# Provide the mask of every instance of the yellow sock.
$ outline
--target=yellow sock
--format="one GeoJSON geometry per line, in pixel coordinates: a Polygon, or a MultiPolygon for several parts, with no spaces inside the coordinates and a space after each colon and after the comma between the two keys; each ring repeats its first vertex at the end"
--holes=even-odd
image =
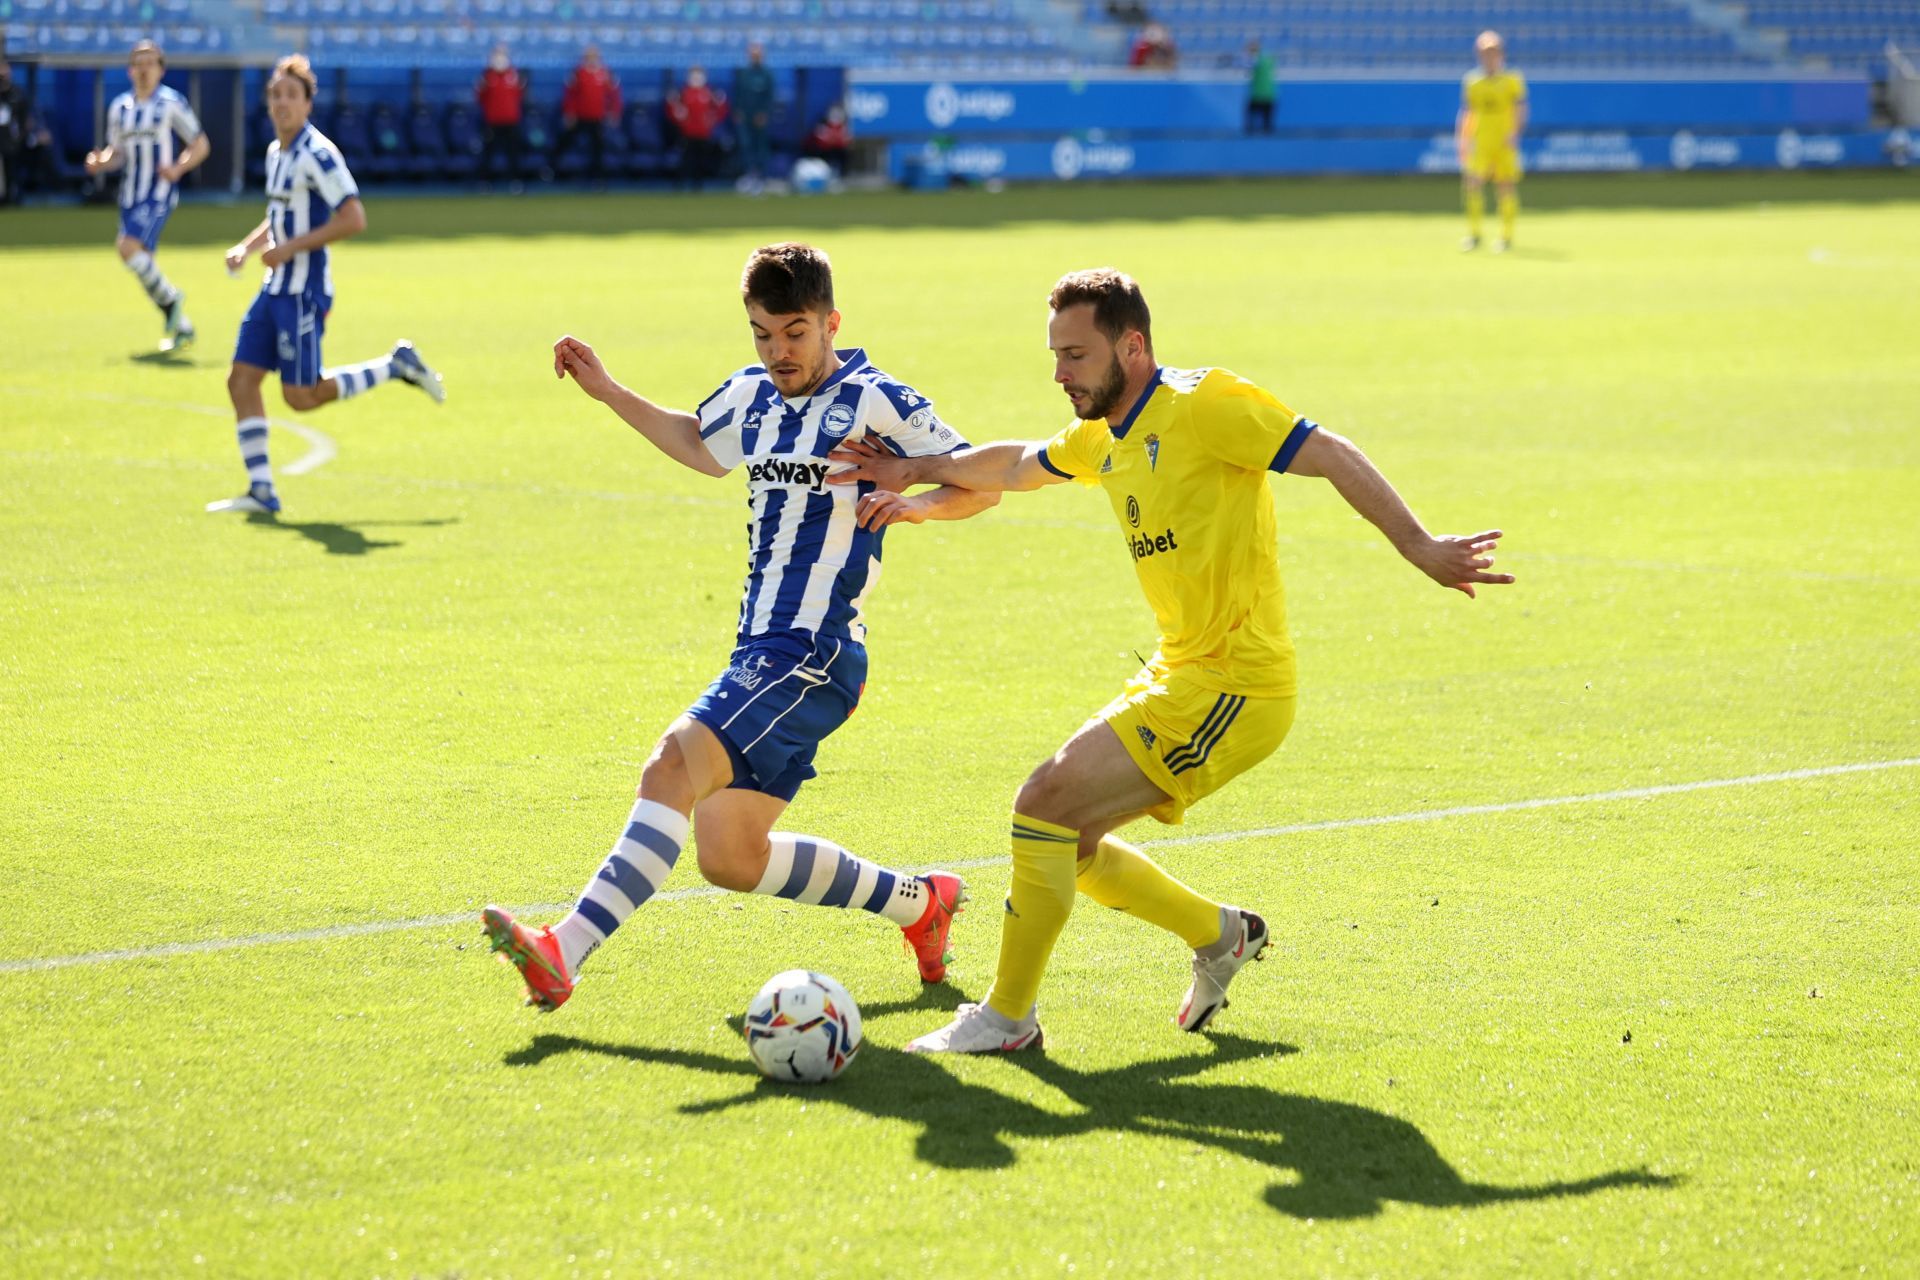
{"type": "Polygon", "coordinates": [[[1481,236],[1485,205],[1484,188],[1473,187],[1466,190],[1465,205],[1467,215],[1469,234],[1476,239],[1481,236]]]}
{"type": "Polygon", "coordinates": [[[1503,193],[1498,198],[1498,210],[1502,227],[1502,239],[1511,242],[1514,235],[1514,228],[1518,205],[1517,192],[1515,193],[1503,193]]]}
{"type": "Polygon", "coordinates": [[[1076,882],[1079,890],[1105,906],[1125,911],[1180,936],[1191,947],[1197,949],[1217,942],[1221,936],[1220,905],[1203,897],[1173,877],[1135,847],[1111,835],[1103,838],[1092,857],[1079,863],[1076,882]]]}
{"type": "Polygon", "coordinates": [[[992,1009],[1011,1019],[1024,1020],[1035,1005],[1040,982],[1052,950],[1072,908],[1078,832],[1015,813],[1012,837],[1012,878],[1004,917],[996,979],[985,1001],[992,1009]]]}

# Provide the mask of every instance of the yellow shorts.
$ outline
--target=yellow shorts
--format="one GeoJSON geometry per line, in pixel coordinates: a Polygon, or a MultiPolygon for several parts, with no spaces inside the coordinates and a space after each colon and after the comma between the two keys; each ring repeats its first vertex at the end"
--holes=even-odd
{"type": "Polygon", "coordinates": [[[1186,809],[1270,755],[1283,742],[1295,715],[1296,697],[1244,697],[1200,686],[1183,667],[1168,671],[1150,666],[1132,677],[1120,695],[1095,717],[1111,726],[1138,767],[1171,798],[1147,811],[1167,825],[1182,823],[1186,809]]]}
{"type": "Polygon", "coordinates": [[[1518,148],[1503,144],[1490,146],[1475,145],[1468,151],[1466,173],[1482,180],[1501,184],[1518,182],[1521,176],[1521,163],[1518,148]]]}

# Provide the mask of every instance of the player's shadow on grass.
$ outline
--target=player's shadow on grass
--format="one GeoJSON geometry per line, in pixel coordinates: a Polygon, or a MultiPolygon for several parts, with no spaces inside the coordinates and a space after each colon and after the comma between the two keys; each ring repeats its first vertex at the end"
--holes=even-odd
{"type": "Polygon", "coordinates": [[[189,369],[198,367],[197,363],[187,352],[151,350],[134,354],[129,357],[130,361],[146,365],[167,368],[189,369]]]}
{"type": "Polygon", "coordinates": [[[445,526],[458,522],[457,518],[408,521],[380,521],[362,522],[356,525],[332,522],[289,522],[272,515],[255,513],[247,517],[248,523],[257,527],[281,530],[297,534],[324,547],[328,555],[364,555],[374,550],[398,547],[405,544],[396,540],[379,540],[369,537],[363,530],[371,528],[416,527],[428,528],[445,526]]]}
{"type": "MultiPolygon", "coordinates": [[[[1009,1139],[1072,1138],[1108,1131],[1168,1139],[1198,1152],[1208,1148],[1237,1155],[1286,1178],[1267,1187],[1263,1198],[1274,1210],[1303,1219],[1350,1219],[1376,1215],[1389,1201],[1435,1207],[1461,1207],[1578,1195],[1620,1186],[1668,1187],[1679,1179],[1634,1169],[1574,1180],[1502,1187],[1463,1180],[1416,1127],[1404,1120],[1359,1106],[1246,1085],[1195,1081],[1193,1077],[1236,1061],[1293,1055],[1296,1048],[1227,1034],[1199,1037],[1200,1051],[1102,1072],[1082,1072],[1037,1052],[1009,1055],[1005,1061],[1063,1094],[1077,1109],[1065,1115],[955,1077],[936,1058],[865,1043],[850,1074],[820,1090],[765,1081],[744,1056],[607,1043],[545,1034],[504,1060],[511,1066],[533,1066],[561,1053],[582,1052],[737,1077],[748,1087],[732,1096],[684,1106],[683,1114],[697,1115],[789,1097],[836,1103],[872,1116],[920,1126],[915,1153],[929,1164],[956,1169],[1007,1168],[1018,1156],[1009,1139]]],[[[955,995],[873,1007],[867,1017],[958,1001],[955,995]]]]}

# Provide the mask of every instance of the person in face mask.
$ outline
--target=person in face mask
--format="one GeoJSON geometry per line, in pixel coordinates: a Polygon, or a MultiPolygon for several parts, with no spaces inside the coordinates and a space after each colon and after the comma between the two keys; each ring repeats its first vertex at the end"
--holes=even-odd
{"type": "Polygon", "coordinates": [[[618,121],[621,109],[621,96],[618,81],[602,61],[597,47],[588,45],[566,85],[562,103],[562,129],[552,154],[554,162],[570,148],[578,137],[584,135],[588,141],[590,155],[588,173],[595,183],[601,182],[604,170],[604,129],[608,121],[618,121]]]}
{"type": "Polygon", "coordinates": [[[505,157],[506,175],[513,191],[521,191],[522,120],[526,87],[525,77],[512,64],[508,49],[504,44],[496,44],[476,88],[476,98],[482,117],[485,139],[478,172],[483,183],[490,179],[497,157],[505,157]]]}
{"type": "Polygon", "coordinates": [[[698,191],[704,179],[712,176],[718,167],[720,148],[717,132],[729,109],[725,95],[710,87],[703,68],[696,66],[689,70],[685,85],[668,97],[668,112],[681,140],[680,180],[698,191]]]}

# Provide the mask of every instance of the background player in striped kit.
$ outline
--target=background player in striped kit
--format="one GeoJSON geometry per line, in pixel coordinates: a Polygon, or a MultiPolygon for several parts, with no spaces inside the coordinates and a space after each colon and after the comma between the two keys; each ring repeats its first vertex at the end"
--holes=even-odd
{"type": "Polygon", "coordinates": [[[193,341],[194,329],[185,312],[182,292],[163,275],[153,258],[162,230],[178,199],[177,187],[182,178],[206,159],[211,147],[195,113],[181,94],[161,83],[165,66],[164,53],[153,41],[141,40],[130,51],[128,69],[132,90],[115,98],[107,110],[108,141],[104,147],[88,152],[85,163],[89,175],[121,169],[120,230],[116,246],[120,256],[165,318],[165,334],[159,349],[168,352],[193,341]],[[175,140],[187,145],[176,157],[175,140]]]}
{"type": "Polygon", "coordinates": [[[250,480],[247,494],[207,504],[208,512],[276,513],[281,505],[272,481],[262,385],[269,371],[278,368],[284,400],[294,410],[305,411],[364,392],[395,378],[420,388],[440,404],[446,398],[440,375],[427,366],[408,341],[400,340],[387,356],[322,372],[321,343],[333,300],[328,244],[362,232],[368,223],[355,183],[336,146],[309,123],[317,81],[305,57],[295,54],[278,62],[266,91],[277,138],[268,145],[266,171],[268,216],[225,255],[229,272],[237,272],[257,249],[267,269],[260,292],[240,326],[227,388],[236,413],[238,445],[250,480]]]}
{"type": "Polygon", "coordinates": [[[928,400],[871,366],[862,350],[834,350],[841,314],[834,308],[830,263],[819,249],[791,243],[761,247],[748,259],[741,290],[761,364],[736,372],[693,413],[658,407],[612,379],[591,346],[569,336],[555,344],[555,376],[569,376],[675,462],[717,478],[744,464],[750,493],[749,563],[733,654],[726,669],[662,735],[643,770],[638,797],[620,839],[569,915],[555,926],[535,930],[493,905],[482,916],[492,946],[522,972],[533,1005],[550,1012],[570,997],[581,963],[665,881],[697,821],[699,871],[722,888],[880,914],[902,928],[926,983],[945,978],[948,929],[965,893],[960,879],[940,872],[918,877],[884,867],[816,837],[773,831],[774,823],[807,778],[820,742],[844,723],[859,701],[867,672],[861,604],[879,576],[882,532],[889,523],[963,519],[995,504],[998,496],[945,487],[917,495],[827,484],[827,454],[842,440],[863,440],[900,457],[946,453],[966,443],[939,420],[928,400]]]}

